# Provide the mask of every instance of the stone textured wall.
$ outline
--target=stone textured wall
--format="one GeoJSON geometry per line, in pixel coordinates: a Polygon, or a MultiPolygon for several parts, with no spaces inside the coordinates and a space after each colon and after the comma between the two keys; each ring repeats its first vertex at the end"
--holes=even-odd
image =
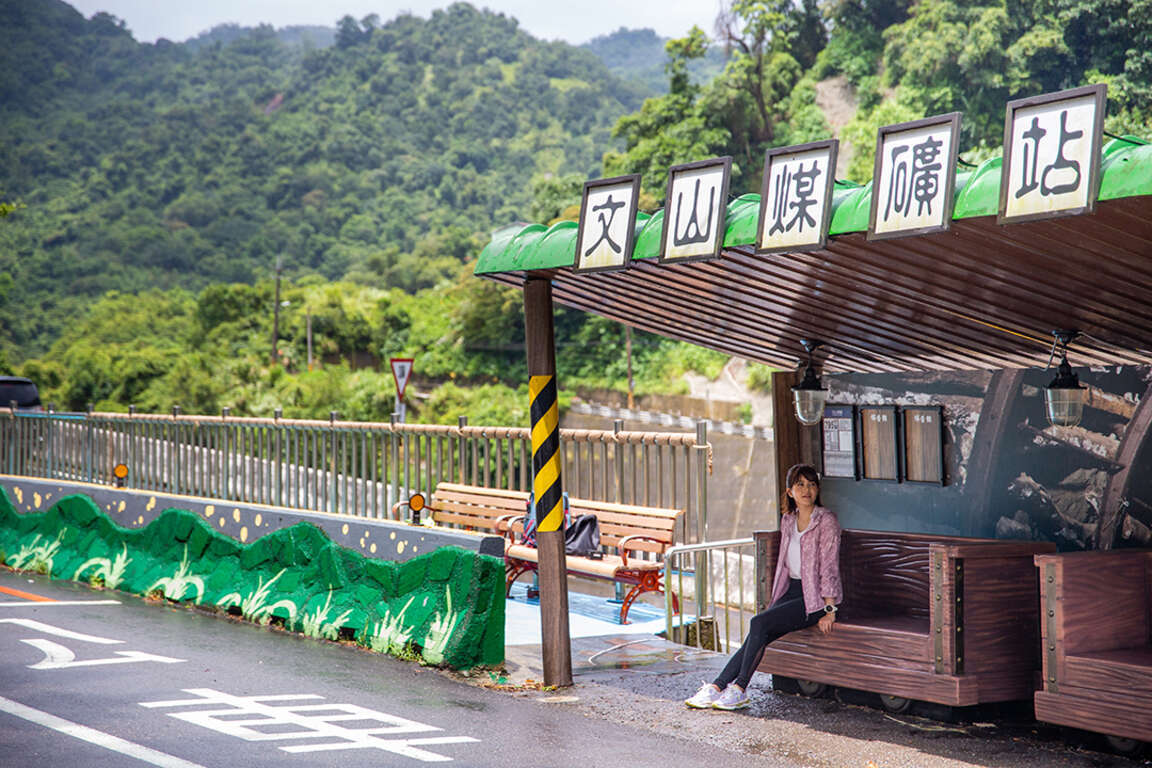
{"type": "Polygon", "coordinates": [[[11,567],[151,597],[215,608],[261,623],[276,622],[293,631],[319,638],[352,640],[373,650],[405,656],[414,654],[427,663],[461,669],[504,662],[504,571],[502,559],[454,546],[444,546],[401,563],[374,559],[336,544],[317,526],[304,521],[269,533],[250,543],[238,542],[187,510],[167,509],[140,530],[118,525],[87,496],[77,494],[60,497],[46,512],[19,513],[0,486],[0,561],[11,567]]]}

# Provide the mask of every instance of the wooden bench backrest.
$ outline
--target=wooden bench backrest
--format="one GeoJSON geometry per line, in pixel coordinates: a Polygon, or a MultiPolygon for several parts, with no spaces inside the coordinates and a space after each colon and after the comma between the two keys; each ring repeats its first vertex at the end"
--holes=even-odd
{"type": "MultiPolygon", "coordinates": [[[[640,535],[650,537],[655,541],[639,540],[630,543],[630,548],[662,553],[675,542],[675,527],[684,510],[621,504],[589,500],[570,499],[569,507],[572,517],[593,513],[599,520],[602,546],[615,548],[624,537],[640,535]]],[[[499,519],[509,515],[524,516],[527,508],[528,492],[440,482],[429,505],[434,519],[438,524],[458,525],[475,530],[499,531],[499,519]]],[[[521,533],[522,527],[517,519],[510,526],[515,533],[521,533]]]]}
{"type": "Polygon", "coordinates": [[[1152,600],[1152,553],[1115,550],[1081,552],[1039,556],[1034,559],[1038,567],[1042,605],[1042,620],[1047,621],[1047,610],[1054,610],[1056,641],[1064,653],[1085,653],[1135,647],[1150,642],[1150,611],[1152,600]],[[1048,565],[1052,565],[1053,585],[1047,583],[1048,565]],[[1056,597],[1053,605],[1048,604],[1048,597],[1056,597]]]}
{"type": "Polygon", "coordinates": [[[931,535],[844,529],[841,540],[841,577],[844,590],[845,616],[902,615],[928,619],[930,610],[929,544],[940,539],[931,535]]]}
{"type": "Polygon", "coordinates": [[[650,537],[656,541],[635,541],[629,543],[629,548],[661,553],[675,543],[675,527],[684,510],[621,504],[572,498],[570,502],[570,513],[573,518],[586,514],[593,514],[598,518],[601,535],[601,545],[607,547],[616,547],[624,537],[639,535],[650,537]]]}
{"type": "Polygon", "coordinates": [[[499,519],[509,515],[523,516],[527,510],[528,492],[448,483],[439,483],[430,504],[434,521],[442,525],[458,525],[471,530],[480,530],[500,533],[499,519]]]}

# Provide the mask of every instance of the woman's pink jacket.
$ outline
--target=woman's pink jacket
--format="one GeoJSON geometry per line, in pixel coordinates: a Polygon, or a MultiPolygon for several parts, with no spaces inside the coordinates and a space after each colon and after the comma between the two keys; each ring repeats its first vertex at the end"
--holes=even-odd
{"type": "MultiPolygon", "coordinates": [[[[801,578],[805,609],[809,613],[823,610],[825,597],[830,597],[836,605],[842,601],[843,595],[839,564],[841,529],[835,514],[825,507],[818,507],[814,510],[808,529],[801,538],[801,578]]],[[[770,605],[775,604],[787,590],[790,576],[788,571],[786,554],[792,537],[796,535],[796,514],[784,514],[781,520],[781,537],[770,605]]]]}

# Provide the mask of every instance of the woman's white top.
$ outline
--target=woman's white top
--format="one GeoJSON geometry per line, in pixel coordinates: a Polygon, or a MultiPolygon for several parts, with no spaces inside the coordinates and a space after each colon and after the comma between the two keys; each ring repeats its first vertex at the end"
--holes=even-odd
{"type": "Polygon", "coordinates": [[[793,523],[795,534],[790,539],[786,555],[786,560],[789,574],[792,579],[801,579],[801,538],[811,527],[811,525],[803,531],[800,531],[798,527],[798,518],[793,517],[793,523]]]}

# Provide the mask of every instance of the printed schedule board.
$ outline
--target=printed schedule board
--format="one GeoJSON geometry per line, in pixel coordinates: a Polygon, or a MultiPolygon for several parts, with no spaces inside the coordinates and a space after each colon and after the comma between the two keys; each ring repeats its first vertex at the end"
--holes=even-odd
{"type": "Polygon", "coordinates": [[[858,478],[856,457],[855,410],[852,405],[825,405],[823,422],[823,474],[828,477],[858,478]]]}

